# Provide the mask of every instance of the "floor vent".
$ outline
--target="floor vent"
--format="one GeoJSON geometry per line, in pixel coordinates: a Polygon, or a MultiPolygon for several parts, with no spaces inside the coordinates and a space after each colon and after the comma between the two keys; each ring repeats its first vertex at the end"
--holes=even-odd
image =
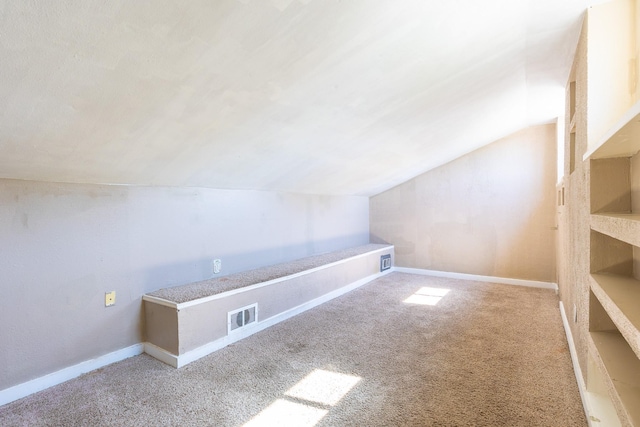
{"type": "Polygon", "coordinates": [[[241,329],[247,326],[257,322],[258,316],[258,304],[256,303],[251,305],[240,308],[230,312],[228,312],[228,333],[241,329]]]}
{"type": "Polygon", "coordinates": [[[391,267],[391,256],[392,255],[388,254],[386,255],[382,255],[380,261],[380,271],[384,271],[390,269],[391,267]]]}

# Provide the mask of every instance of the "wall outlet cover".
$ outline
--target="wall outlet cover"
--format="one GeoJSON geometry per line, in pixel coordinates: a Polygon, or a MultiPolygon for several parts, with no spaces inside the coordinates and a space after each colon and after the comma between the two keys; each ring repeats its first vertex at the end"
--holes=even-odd
{"type": "Polygon", "coordinates": [[[214,259],[213,264],[213,270],[214,274],[216,274],[220,273],[221,269],[221,260],[219,259],[214,259]]]}
{"type": "Polygon", "coordinates": [[[116,295],[116,291],[112,291],[110,292],[106,292],[105,295],[105,307],[107,307],[115,305],[116,295]]]}

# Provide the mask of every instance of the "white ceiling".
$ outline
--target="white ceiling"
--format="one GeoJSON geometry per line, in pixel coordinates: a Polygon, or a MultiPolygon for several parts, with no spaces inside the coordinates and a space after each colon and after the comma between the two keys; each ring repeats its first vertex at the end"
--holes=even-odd
{"type": "Polygon", "coordinates": [[[587,0],[286,0],[146,1],[112,0],[18,1],[0,0],[0,177],[45,181],[254,189],[323,194],[373,195],[528,125],[551,121],[563,111],[564,89],[587,0]]]}

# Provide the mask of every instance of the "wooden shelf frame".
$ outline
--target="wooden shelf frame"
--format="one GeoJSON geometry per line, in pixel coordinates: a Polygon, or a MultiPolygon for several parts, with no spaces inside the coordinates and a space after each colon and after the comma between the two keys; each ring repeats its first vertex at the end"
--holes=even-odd
{"type": "Polygon", "coordinates": [[[591,200],[590,228],[591,232],[591,271],[589,288],[592,294],[592,302],[590,306],[590,333],[588,337],[588,352],[601,376],[622,426],[640,426],[640,281],[635,278],[635,258],[640,246],[640,214],[632,211],[632,157],[640,151],[640,101],[626,111],[608,132],[582,158],[591,161],[591,169],[589,189],[591,200]]]}
{"type": "Polygon", "coordinates": [[[591,332],[588,341],[589,350],[599,370],[604,373],[603,379],[607,387],[614,406],[618,414],[622,426],[636,426],[640,425],[640,384],[640,361],[622,336],[618,331],[607,331],[605,332],[591,332]]]}

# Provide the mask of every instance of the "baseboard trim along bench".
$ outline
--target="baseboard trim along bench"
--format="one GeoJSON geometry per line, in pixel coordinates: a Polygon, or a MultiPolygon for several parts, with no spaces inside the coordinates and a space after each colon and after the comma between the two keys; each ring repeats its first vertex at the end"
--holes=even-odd
{"type": "Polygon", "coordinates": [[[146,340],[144,352],[172,366],[179,368],[226,346],[293,316],[346,293],[390,272],[391,268],[381,271],[381,261],[383,257],[393,259],[394,249],[393,245],[372,244],[310,257],[286,263],[191,284],[160,290],[143,296],[146,325],[146,340]]]}

